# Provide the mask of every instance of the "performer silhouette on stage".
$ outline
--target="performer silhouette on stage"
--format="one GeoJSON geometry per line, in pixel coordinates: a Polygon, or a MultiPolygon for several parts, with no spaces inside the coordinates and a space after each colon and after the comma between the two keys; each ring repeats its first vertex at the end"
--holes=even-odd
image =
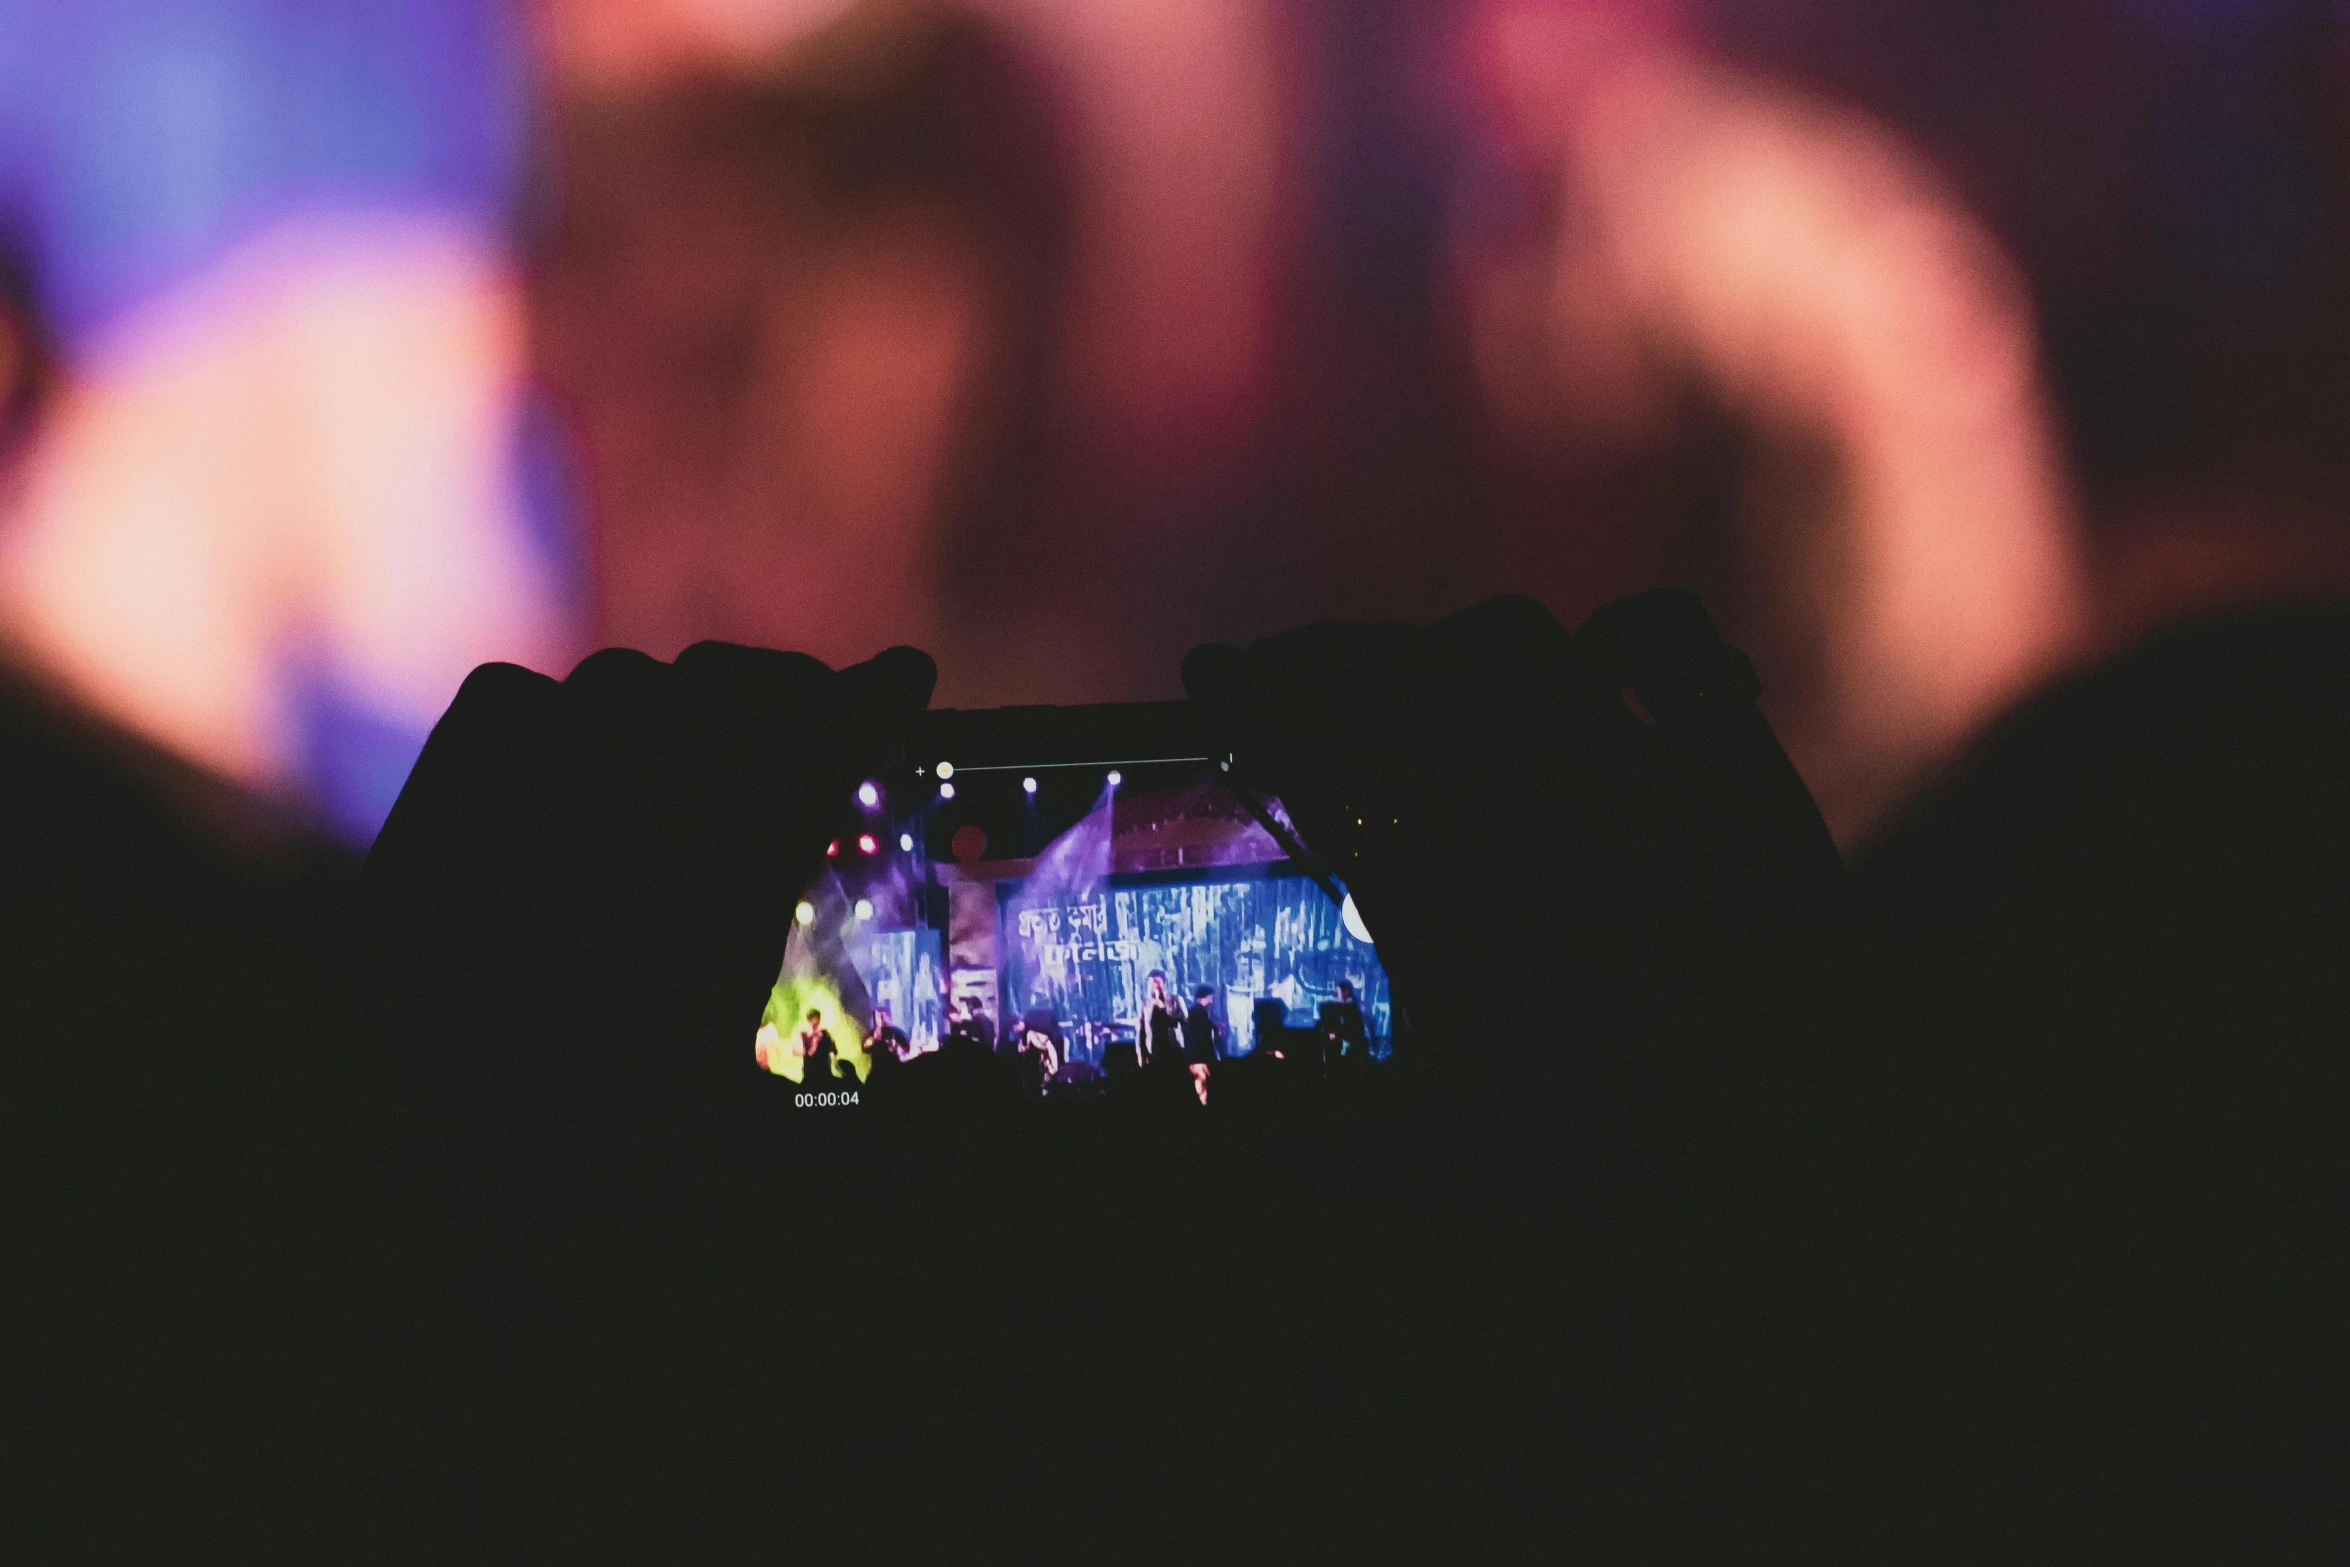
{"type": "Polygon", "coordinates": [[[865,1080],[870,1084],[889,1077],[906,1059],[910,1043],[906,1032],[892,1023],[890,1011],[886,1005],[876,1005],[873,1011],[871,1036],[867,1044],[869,1063],[865,1080]]]}
{"type": "Polygon", "coordinates": [[[1352,1064],[1368,1059],[1368,1044],[1363,1016],[1351,981],[1339,980],[1336,987],[1337,999],[1322,1006],[1320,1015],[1325,1063],[1333,1063],[1344,1060],[1352,1064]]]}
{"type": "Polygon", "coordinates": [[[1149,974],[1147,996],[1135,1030],[1139,1065],[1146,1066],[1171,1064],[1180,1058],[1183,1011],[1171,992],[1164,972],[1155,970],[1149,974]]]}
{"type": "Polygon", "coordinates": [[[966,995],[956,1003],[959,1015],[954,1018],[949,1031],[951,1036],[968,1040],[991,1055],[996,1051],[997,1033],[994,1022],[975,995],[966,995]]]}
{"type": "Polygon", "coordinates": [[[1196,988],[1183,1019],[1183,1052],[1193,1080],[1194,1090],[1203,1105],[1207,1102],[1209,1074],[1219,1055],[1219,1043],[1223,1030],[1208,1006],[1214,995],[1213,987],[1202,985],[1196,988]]]}
{"type": "Polygon", "coordinates": [[[821,1009],[811,1008],[806,1015],[806,1020],[797,1035],[803,1059],[803,1082],[809,1082],[835,1076],[836,1044],[830,1033],[823,1026],[821,1009]]]}
{"type": "Polygon", "coordinates": [[[894,1062],[902,1062],[909,1045],[907,1033],[893,1023],[889,1007],[878,1003],[873,1010],[873,1029],[867,1052],[878,1062],[885,1054],[894,1062]]]}

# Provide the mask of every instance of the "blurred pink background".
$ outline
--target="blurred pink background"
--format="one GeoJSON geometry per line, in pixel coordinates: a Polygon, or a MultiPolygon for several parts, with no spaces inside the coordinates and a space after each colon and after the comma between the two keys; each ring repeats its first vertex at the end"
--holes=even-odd
{"type": "Polygon", "coordinates": [[[6,657],[106,716],[366,839],[464,671],[494,657],[557,672],[597,644],[671,654],[706,636],[805,649],[837,663],[910,641],[938,656],[947,705],[1169,697],[1185,649],[1332,616],[1428,619],[1498,591],[1531,592],[1566,618],[1659,581],[1694,585],[1759,664],[1768,708],[1843,840],[1859,838],[1988,718],[2048,676],[2180,614],[2231,603],[2342,585],[2344,18],[2339,7],[2173,0],[1993,4],[1337,3],[1333,0],[565,0],[302,6],[265,0],[22,0],[0,33],[0,238],[12,280],[0,333],[9,430],[0,491],[0,632],[6,657]]]}

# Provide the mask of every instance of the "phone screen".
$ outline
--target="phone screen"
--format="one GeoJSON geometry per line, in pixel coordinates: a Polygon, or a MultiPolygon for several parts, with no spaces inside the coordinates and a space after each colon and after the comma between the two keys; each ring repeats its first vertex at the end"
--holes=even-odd
{"type": "Polygon", "coordinates": [[[759,1067],[790,1082],[796,1107],[848,1110],[952,1082],[1046,1105],[1088,1105],[1155,1090],[1209,1104],[1221,1088],[1276,1073],[1293,1079],[1382,1073],[1392,1057],[1397,1020],[1384,970],[1345,890],[1316,865],[1276,800],[1237,786],[1184,703],[929,713],[899,762],[858,785],[816,880],[797,902],[782,966],[756,1033],[759,1067]]]}

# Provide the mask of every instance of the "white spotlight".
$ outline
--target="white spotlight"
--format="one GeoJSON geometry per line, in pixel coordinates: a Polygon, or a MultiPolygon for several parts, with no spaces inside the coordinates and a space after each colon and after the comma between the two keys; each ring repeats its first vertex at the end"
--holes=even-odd
{"type": "Polygon", "coordinates": [[[1106,774],[1106,781],[1109,786],[1115,788],[1122,784],[1123,780],[1121,771],[1113,769],[1106,774]]]}
{"type": "Polygon", "coordinates": [[[951,800],[955,798],[955,787],[950,783],[942,783],[939,789],[939,798],[943,800],[951,800]]]}
{"type": "Polygon", "coordinates": [[[1367,944],[1372,943],[1373,939],[1358,909],[1350,890],[1345,896],[1341,908],[1342,923],[1348,932],[1356,939],[1367,944]]]}
{"type": "Polygon", "coordinates": [[[900,849],[904,852],[912,852],[914,845],[914,840],[911,833],[901,833],[899,840],[900,849]]]}
{"type": "Polygon", "coordinates": [[[869,899],[859,898],[854,905],[854,914],[859,921],[871,919],[873,912],[873,905],[869,899]]]}
{"type": "Polygon", "coordinates": [[[1032,795],[1036,793],[1038,788],[1038,782],[1033,776],[1023,777],[1022,786],[1026,793],[1032,795]]]}
{"type": "Polygon", "coordinates": [[[943,760],[937,764],[936,773],[941,780],[952,779],[955,770],[951,762],[943,760]]]}
{"type": "Polygon", "coordinates": [[[858,796],[861,803],[868,808],[877,807],[880,797],[876,784],[868,780],[859,787],[858,796]]]}
{"type": "Polygon", "coordinates": [[[794,917],[797,923],[803,927],[811,925],[814,921],[816,912],[812,903],[802,900],[795,906],[794,917]]]}

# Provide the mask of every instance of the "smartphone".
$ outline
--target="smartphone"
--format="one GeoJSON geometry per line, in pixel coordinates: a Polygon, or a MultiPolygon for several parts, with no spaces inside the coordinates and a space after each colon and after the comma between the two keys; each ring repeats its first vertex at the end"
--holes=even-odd
{"type": "Polygon", "coordinates": [[[1241,784],[1196,707],[1170,703],[928,712],[898,756],[846,800],[820,874],[797,903],[784,958],[754,1042],[759,1067],[788,1081],[795,1108],[849,1112],[905,1096],[969,1092],[1045,1106],[1088,1106],[1153,1095],[1206,1105],[1252,1081],[1357,1081],[1390,1068],[1399,1020],[1378,955],[1345,889],[1300,841],[1279,800],[1241,784]]]}

